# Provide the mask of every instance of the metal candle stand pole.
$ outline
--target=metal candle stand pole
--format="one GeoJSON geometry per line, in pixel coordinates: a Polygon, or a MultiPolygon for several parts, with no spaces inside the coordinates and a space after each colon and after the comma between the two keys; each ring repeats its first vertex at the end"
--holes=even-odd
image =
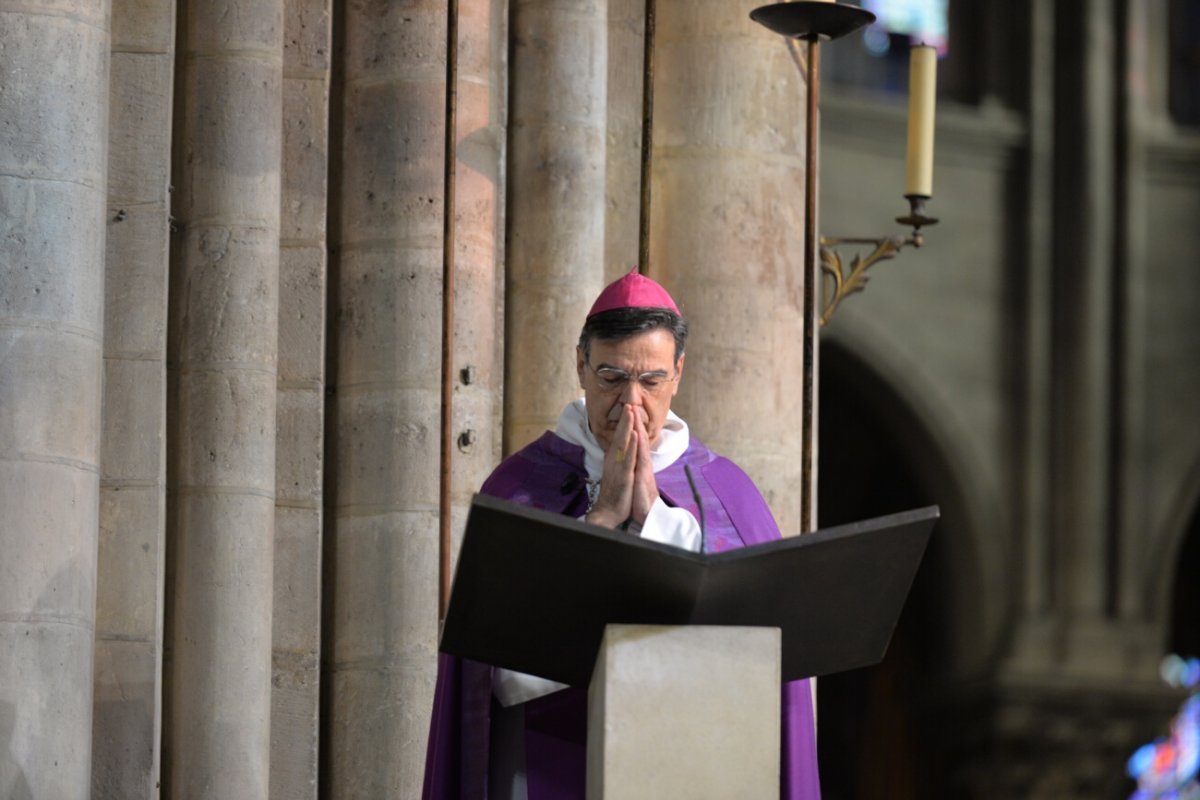
{"type": "Polygon", "coordinates": [[[875,21],[875,15],[864,9],[827,0],[809,0],[768,5],[755,9],[749,16],[773,32],[807,43],[807,78],[805,208],[803,392],[801,517],[802,531],[809,532],[817,530],[816,502],[817,430],[816,386],[818,358],[818,326],[826,323],[843,298],[864,288],[867,280],[865,271],[878,261],[890,259],[905,245],[919,247],[924,243],[920,228],[934,224],[938,221],[926,215],[924,206],[930,195],[914,193],[906,195],[910,203],[910,214],[896,219],[900,224],[913,226],[912,237],[895,236],[872,239],[818,237],[816,232],[817,114],[820,80],[820,43],[843,37],[875,21]],[[875,250],[863,259],[856,255],[847,269],[833,247],[840,244],[875,244],[875,250]],[[817,292],[822,271],[832,279],[824,303],[819,308],[817,292]],[[820,273],[817,262],[818,246],[820,254],[820,273]]]}

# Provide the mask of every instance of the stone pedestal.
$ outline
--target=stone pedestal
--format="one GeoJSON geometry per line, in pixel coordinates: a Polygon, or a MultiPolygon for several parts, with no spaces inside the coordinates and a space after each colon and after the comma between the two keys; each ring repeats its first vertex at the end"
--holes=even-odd
{"type": "Polygon", "coordinates": [[[780,687],[781,632],[776,628],[693,626],[608,625],[589,692],[587,792],[588,800],[673,797],[702,798],[775,798],[779,797],[780,687]]]}

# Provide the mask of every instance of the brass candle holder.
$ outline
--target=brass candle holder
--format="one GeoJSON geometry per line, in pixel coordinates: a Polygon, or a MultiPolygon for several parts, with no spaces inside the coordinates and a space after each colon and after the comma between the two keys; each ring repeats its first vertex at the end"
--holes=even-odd
{"type": "Polygon", "coordinates": [[[824,303],[820,318],[820,326],[827,325],[839,305],[847,296],[864,290],[868,281],[867,270],[880,261],[890,260],[905,246],[919,248],[925,243],[921,228],[936,224],[938,219],[926,215],[924,206],[930,197],[923,195],[905,195],[910,204],[910,214],[896,218],[896,222],[913,228],[911,236],[889,236],[878,238],[854,238],[821,236],[819,240],[821,269],[825,279],[824,303]],[[848,266],[834,248],[840,245],[874,245],[874,249],[866,256],[855,254],[848,266]]]}

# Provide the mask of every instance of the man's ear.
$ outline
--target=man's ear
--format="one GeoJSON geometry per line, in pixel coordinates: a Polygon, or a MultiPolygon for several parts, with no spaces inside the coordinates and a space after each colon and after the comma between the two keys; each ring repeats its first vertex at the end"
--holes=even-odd
{"type": "Polygon", "coordinates": [[[682,376],[682,375],[686,353],[682,353],[679,358],[676,365],[676,378],[672,395],[673,396],[677,393],[682,376]]]}
{"type": "Polygon", "coordinates": [[[576,367],[580,388],[583,388],[585,361],[583,352],[581,348],[577,346],[576,351],[577,362],[576,367]]]}

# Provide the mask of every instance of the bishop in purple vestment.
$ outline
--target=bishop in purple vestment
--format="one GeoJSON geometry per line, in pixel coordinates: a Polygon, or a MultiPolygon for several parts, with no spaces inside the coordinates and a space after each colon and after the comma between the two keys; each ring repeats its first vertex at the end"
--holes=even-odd
{"type": "MultiPolygon", "coordinates": [[[[580,336],[576,366],[585,397],[567,405],[554,430],[505,460],[486,481],[481,492],[696,551],[716,552],[779,538],[779,530],[762,496],[742,470],[692,437],[686,423],[669,409],[683,373],[687,325],[667,292],[658,283],[633,272],[605,288],[591,309],[580,336]],[[697,508],[684,467],[690,466],[702,508],[697,508]],[[698,521],[702,510],[705,520],[703,536],[698,521]]],[[[427,755],[424,799],[489,798],[493,800],[582,800],[585,788],[587,687],[571,687],[443,654],[440,660],[427,755]]],[[[820,794],[809,681],[795,681],[782,688],[781,797],[791,800],[818,800],[820,794]]]]}

